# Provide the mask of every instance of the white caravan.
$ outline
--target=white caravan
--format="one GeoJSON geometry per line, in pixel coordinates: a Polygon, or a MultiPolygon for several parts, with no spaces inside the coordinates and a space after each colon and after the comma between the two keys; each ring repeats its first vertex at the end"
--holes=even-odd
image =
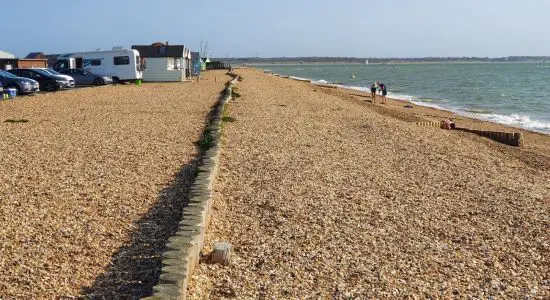
{"type": "Polygon", "coordinates": [[[129,81],[134,81],[143,77],[142,71],[143,71],[141,59],[137,50],[131,49],[121,49],[119,50],[95,51],[88,52],[68,53],[57,56],[56,60],[52,67],[55,70],[59,71],[76,68],[80,69],[84,69],[92,73],[112,77],[114,83],[129,81]]]}

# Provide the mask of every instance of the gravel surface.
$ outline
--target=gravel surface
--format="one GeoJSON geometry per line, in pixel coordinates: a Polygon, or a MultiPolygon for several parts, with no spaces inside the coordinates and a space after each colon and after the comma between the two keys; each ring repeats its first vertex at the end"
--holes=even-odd
{"type": "Polygon", "coordinates": [[[31,299],[87,296],[94,298],[127,298],[148,295],[158,279],[161,253],[168,237],[173,234],[181,217],[181,209],[187,196],[187,188],[195,171],[197,149],[194,143],[201,135],[206,116],[229,78],[222,72],[208,72],[200,82],[124,85],[81,89],[38,95],[0,103],[0,299],[31,299]],[[4,121],[23,119],[29,121],[10,123],[4,121]]]}
{"type": "Polygon", "coordinates": [[[208,253],[214,241],[227,241],[234,245],[233,262],[227,267],[203,263],[196,269],[189,289],[190,299],[285,299],[448,298],[489,297],[517,299],[527,297],[542,299],[550,298],[550,213],[549,136],[531,134],[528,138],[531,145],[521,149],[510,147],[470,134],[417,126],[405,121],[414,121],[422,111],[416,108],[408,115],[403,109],[371,104],[366,97],[345,92],[331,91],[305,83],[266,75],[259,71],[240,69],[244,79],[237,87],[241,96],[229,105],[227,115],[234,118],[224,124],[223,143],[211,225],[208,230],[204,253],[208,253]],[[536,148],[547,152],[537,154],[536,148]]]}

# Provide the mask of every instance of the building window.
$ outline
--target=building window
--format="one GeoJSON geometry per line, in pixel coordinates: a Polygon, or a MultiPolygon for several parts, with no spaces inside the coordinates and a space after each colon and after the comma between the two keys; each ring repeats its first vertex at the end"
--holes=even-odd
{"type": "Polygon", "coordinates": [[[167,70],[179,70],[182,68],[181,63],[181,59],[179,58],[167,58],[167,70]]]}
{"type": "Polygon", "coordinates": [[[129,56],[117,56],[119,57],[114,57],[114,65],[129,65],[130,63],[130,61],[129,56]]]}
{"type": "Polygon", "coordinates": [[[101,64],[101,60],[97,59],[92,59],[90,62],[91,66],[100,66],[101,64]]]}
{"type": "Polygon", "coordinates": [[[174,64],[173,64],[174,62],[172,58],[166,58],[167,66],[167,70],[173,70],[174,68],[174,64]]]}

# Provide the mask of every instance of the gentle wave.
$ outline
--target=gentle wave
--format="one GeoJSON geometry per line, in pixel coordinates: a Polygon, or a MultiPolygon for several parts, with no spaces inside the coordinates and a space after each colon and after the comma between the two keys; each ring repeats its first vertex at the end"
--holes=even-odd
{"type": "Polygon", "coordinates": [[[464,109],[463,109],[464,111],[472,113],[487,114],[493,113],[492,110],[485,108],[472,107],[464,109]]]}
{"type": "Polygon", "coordinates": [[[329,84],[329,82],[325,80],[321,79],[319,80],[311,80],[312,83],[317,84],[329,84]]]}
{"type": "Polygon", "coordinates": [[[294,79],[300,81],[310,81],[311,83],[311,79],[305,78],[294,76],[289,76],[290,79],[294,79]]]}
{"type": "Polygon", "coordinates": [[[550,122],[546,122],[537,120],[533,120],[527,115],[518,114],[504,115],[492,113],[490,114],[476,114],[480,116],[479,118],[497,123],[514,126],[515,127],[520,127],[536,131],[545,131],[547,134],[550,130],[550,122]]]}

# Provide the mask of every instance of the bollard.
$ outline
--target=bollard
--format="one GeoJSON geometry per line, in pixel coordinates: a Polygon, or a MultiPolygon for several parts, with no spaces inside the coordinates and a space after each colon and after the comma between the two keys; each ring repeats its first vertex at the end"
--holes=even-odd
{"type": "Polygon", "coordinates": [[[229,264],[230,259],[231,255],[231,249],[232,247],[230,243],[224,242],[215,242],[213,246],[213,250],[211,258],[211,263],[214,264],[220,264],[225,266],[229,264]]]}

